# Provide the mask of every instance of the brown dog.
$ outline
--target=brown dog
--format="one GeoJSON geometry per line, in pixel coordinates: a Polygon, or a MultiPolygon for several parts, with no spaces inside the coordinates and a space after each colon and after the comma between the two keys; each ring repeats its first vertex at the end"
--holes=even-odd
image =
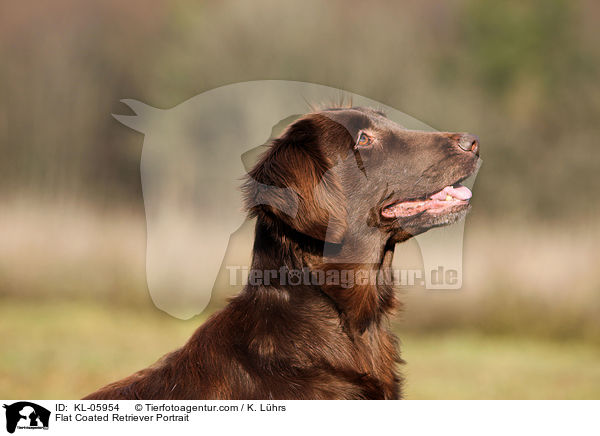
{"type": "Polygon", "coordinates": [[[250,215],[257,218],[250,279],[243,292],[201,326],[183,347],[167,355],[151,366],[99,390],[84,399],[396,399],[401,397],[397,365],[400,361],[394,335],[387,329],[387,318],[396,305],[389,272],[395,244],[436,226],[452,223],[464,216],[469,207],[470,191],[458,183],[476,171],[479,152],[478,138],[467,134],[408,131],[389,120],[380,112],[366,108],[331,109],[307,115],[290,125],[253,169],[243,188],[250,215]],[[341,279],[353,276],[353,284],[341,279]]]}

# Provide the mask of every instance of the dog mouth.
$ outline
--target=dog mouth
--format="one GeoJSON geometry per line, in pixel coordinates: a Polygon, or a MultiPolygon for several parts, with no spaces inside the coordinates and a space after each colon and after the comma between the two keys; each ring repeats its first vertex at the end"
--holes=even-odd
{"type": "Polygon", "coordinates": [[[472,196],[471,190],[460,183],[447,186],[435,193],[420,199],[396,202],[384,207],[381,211],[381,215],[385,218],[404,218],[409,217],[426,212],[431,215],[440,215],[459,211],[467,207],[472,196]]]}

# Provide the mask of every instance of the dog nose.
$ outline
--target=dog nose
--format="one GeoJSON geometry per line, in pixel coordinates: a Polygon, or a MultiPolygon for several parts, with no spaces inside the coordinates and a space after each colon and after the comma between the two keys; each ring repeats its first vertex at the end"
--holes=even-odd
{"type": "Polygon", "coordinates": [[[470,151],[478,155],[479,155],[479,140],[477,136],[470,134],[462,134],[457,140],[458,144],[460,148],[466,151],[470,151]]]}

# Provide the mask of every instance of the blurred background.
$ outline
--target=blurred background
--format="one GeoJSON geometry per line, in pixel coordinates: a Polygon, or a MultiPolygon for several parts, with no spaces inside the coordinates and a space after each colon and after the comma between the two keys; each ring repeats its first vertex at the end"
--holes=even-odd
{"type": "Polygon", "coordinates": [[[464,285],[460,291],[401,290],[405,309],[393,322],[401,341],[408,399],[600,399],[600,220],[600,155],[599,142],[600,96],[598,30],[600,3],[590,0],[479,1],[475,0],[384,2],[339,1],[282,3],[274,0],[193,2],[185,0],[141,2],[55,0],[51,3],[3,2],[0,6],[0,248],[0,398],[77,398],[155,361],[161,355],[182,344],[206,316],[223,304],[225,295],[217,295],[202,315],[186,322],[170,317],[152,305],[145,279],[146,226],[139,171],[143,136],[113,120],[110,113],[130,113],[118,100],[130,97],[166,109],[209,89],[241,81],[271,79],[299,80],[344,89],[390,105],[440,130],[473,132],[480,136],[484,164],[476,180],[472,210],[465,228],[464,285]]]}

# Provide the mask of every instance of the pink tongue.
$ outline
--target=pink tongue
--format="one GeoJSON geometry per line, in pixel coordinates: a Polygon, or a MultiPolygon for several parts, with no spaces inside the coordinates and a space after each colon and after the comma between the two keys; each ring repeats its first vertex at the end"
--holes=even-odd
{"type": "Polygon", "coordinates": [[[472,196],[472,192],[466,187],[462,185],[458,185],[457,187],[447,186],[439,192],[431,196],[431,199],[438,200],[445,200],[446,196],[449,195],[454,198],[461,200],[469,200],[472,196]]]}

